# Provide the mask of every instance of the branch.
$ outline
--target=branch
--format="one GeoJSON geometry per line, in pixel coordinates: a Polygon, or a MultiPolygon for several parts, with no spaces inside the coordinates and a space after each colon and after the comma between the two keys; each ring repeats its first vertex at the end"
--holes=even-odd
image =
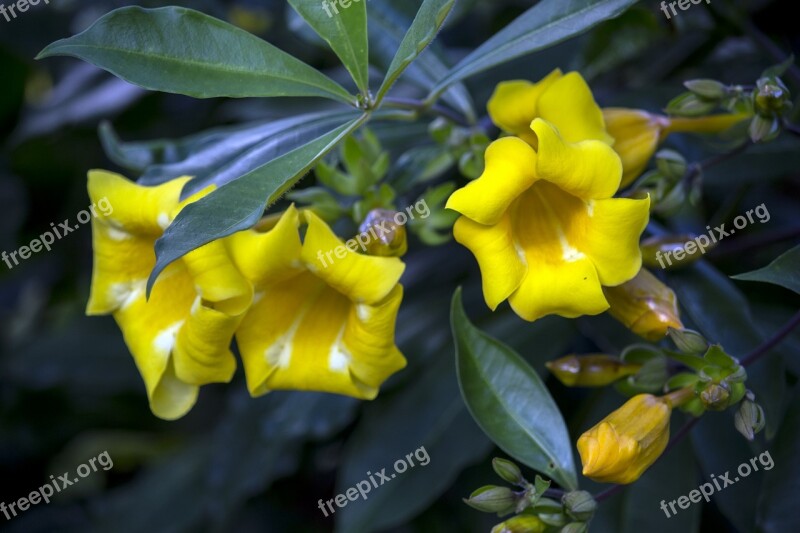
{"type": "Polygon", "coordinates": [[[792,332],[794,328],[800,325],[800,310],[778,331],[769,339],[763,343],[749,354],[741,360],[741,366],[747,366],[753,363],[768,353],[788,336],[792,332]]]}

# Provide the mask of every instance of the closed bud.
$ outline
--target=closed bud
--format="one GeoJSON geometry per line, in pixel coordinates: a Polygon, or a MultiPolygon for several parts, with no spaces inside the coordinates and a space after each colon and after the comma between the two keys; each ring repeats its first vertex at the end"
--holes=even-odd
{"type": "Polygon", "coordinates": [[[512,512],[515,508],[519,497],[509,488],[489,485],[480,488],[473,492],[469,498],[464,500],[464,502],[475,509],[485,512],[504,514],[512,512]]]}
{"type": "Polygon", "coordinates": [[[567,525],[562,528],[558,533],[586,533],[588,530],[588,524],[583,522],[575,522],[567,525]]]}
{"type": "Polygon", "coordinates": [[[580,490],[567,493],[562,499],[565,509],[568,515],[575,520],[581,522],[586,522],[590,520],[594,514],[597,508],[597,503],[589,492],[580,490]]]}
{"type": "Polygon", "coordinates": [[[650,341],[657,341],[665,337],[669,329],[683,329],[683,325],[680,320],[676,297],[673,291],[643,267],[634,279],[615,287],[604,287],[603,291],[610,305],[609,314],[636,334],[650,341]]]}
{"type": "Polygon", "coordinates": [[[709,99],[721,99],[728,95],[727,87],[722,83],[715,80],[705,79],[698,79],[684,82],[684,86],[696,95],[709,99]]]}
{"type": "Polygon", "coordinates": [[[769,116],[755,115],[750,124],[748,131],[751,139],[754,143],[765,142],[774,139],[780,132],[780,123],[778,118],[769,116]]]}
{"type": "Polygon", "coordinates": [[[723,381],[719,383],[709,383],[700,393],[700,398],[705,408],[714,411],[721,411],[725,409],[729,406],[730,392],[730,386],[725,382],[723,381]]]}
{"type": "Polygon", "coordinates": [[[709,114],[718,106],[716,100],[710,100],[699,96],[691,92],[688,92],[678,96],[669,102],[666,109],[669,114],[684,117],[696,117],[709,114]]]}
{"type": "Polygon", "coordinates": [[[532,515],[518,515],[492,527],[491,533],[543,533],[546,529],[547,525],[536,516],[532,515]]]}
{"type": "Polygon", "coordinates": [[[646,394],[640,394],[630,399],[622,406],[586,432],[578,440],[577,446],[583,466],[583,475],[598,482],[628,484],[637,480],[644,472],[663,453],[669,438],[669,426],[672,404],[668,399],[646,394]]]}
{"type": "Polygon", "coordinates": [[[628,364],[616,357],[606,355],[597,354],[581,356],[571,355],[546,363],[547,367],[560,382],[567,386],[588,387],[600,387],[608,385],[626,376],[634,374],[641,368],[641,364],[628,364]]]}
{"type": "Polygon", "coordinates": [[[791,107],[790,96],[788,89],[779,78],[760,78],[757,83],[757,89],[754,94],[754,103],[757,113],[767,116],[773,116],[780,115],[786,110],[791,107]]]}
{"type": "Polygon", "coordinates": [[[396,221],[397,212],[385,209],[373,209],[367,215],[359,228],[360,235],[356,239],[360,244],[362,240],[366,241],[366,251],[369,255],[389,257],[401,257],[407,250],[407,238],[405,226],[396,221]]]}
{"type": "MultiPolygon", "coordinates": [[[[692,234],[678,234],[676,235],[667,235],[653,236],[643,240],[640,244],[643,264],[652,268],[659,267],[665,270],[679,268],[695,262],[702,257],[702,253],[685,254],[687,243],[693,242],[697,243],[697,236],[692,234]],[[681,260],[676,258],[675,251],[683,251],[681,260]]],[[[703,243],[702,250],[707,251],[715,247],[713,242],[708,244],[703,243]]],[[[696,243],[694,251],[698,251],[696,243]]]]}
{"type": "Polygon", "coordinates": [[[688,329],[671,329],[669,332],[669,336],[681,352],[689,354],[699,354],[706,353],[708,347],[708,343],[704,337],[699,333],[688,329]]]}
{"type": "Polygon", "coordinates": [[[660,172],[669,178],[678,179],[684,176],[687,170],[687,163],[684,157],[679,153],[673,150],[663,149],[656,153],[656,165],[660,172]]]}
{"type": "Polygon", "coordinates": [[[496,474],[504,480],[515,485],[520,485],[525,481],[518,466],[514,463],[508,460],[500,458],[494,458],[492,461],[493,468],[496,474]]]}
{"type": "Polygon", "coordinates": [[[738,431],[750,441],[754,440],[756,434],[764,428],[765,424],[765,419],[763,410],[760,405],[754,402],[751,394],[748,394],[748,397],[743,400],[736,413],[734,419],[735,426],[738,431]]]}

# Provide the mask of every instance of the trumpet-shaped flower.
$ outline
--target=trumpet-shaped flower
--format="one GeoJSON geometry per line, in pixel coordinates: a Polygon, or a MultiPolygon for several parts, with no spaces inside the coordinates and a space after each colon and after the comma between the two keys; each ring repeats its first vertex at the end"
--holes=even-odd
{"type": "Polygon", "coordinates": [[[156,281],[148,301],[145,292],[146,282],[155,264],[154,243],[181,208],[207,191],[180,202],[180,191],[189,178],[180,178],[155,187],[139,186],[116,174],[103,171],[90,171],[88,179],[89,196],[96,202],[105,196],[114,209],[110,217],[92,218],[94,265],[90,297],[87,307],[87,315],[112,314],[122,331],[126,343],[144,380],[152,412],[160,418],[175,419],[184,415],[194,405],[201,385],[214,382],[229,382],[237,364],[229,347],[235,330],[252,300],[252,287],[236,268],[221,241],[213,242],[188,254],[168,267],[156,281]]]}
{"type": "Polygon", "coordinates": [[[724,131],[749,116],[742,114],[727,114],[693,118],[678,118],[656,115],[640,110],[620,108],[601,109],[594,100],[590,90],[581,76],[575,72],[563,74],[558,68],[536,84],[522,79],[499,83],[488,104],[488,111],[494,123],[503,130],[524,140],[536,148],[537,138],[529,127],[534,118],[541,118],[556,126],[565,140],[572,142],[592,139],[604,142],[613,147],[622,160],[623,174],[619,187],[625,187],[640,175],[660,144],[672,132],[716,133],[724,131]]]}
{"type": "Polygon", "coordinates": [[[632,398],[580,437],[577,446],[583,466],[583,475],[599,482],[626,484],[636,481],[643,473],[663,452],[669,440],[669,425],[672,406],[668,397],[658,397],[647,394],[641,394],[632,398]]]}
{"type": "Polygon", "coordinates": [[[405,365],[405,359],[394,343],[395,322],[402,297],[402,286],[397,284],[405,266],[399,258],[361,255],[346,248],[325,223],[309,210],[301,214],[292,205],[281,217],[275,226],[266,232],[246,231],[231,236],[227,243],[234,261],[255,287],[255,301],[236,333],[250,393],[257,396],[275,389],[294,389],[330,392],[366,399],[374,399],[382,382],[405,365]],[[298,233],[302,215],[308,225],[302,244],[298,233]],[[326,263],[323,253],[338,249],[335,262],[326,263]]]}
{"type": "MultiPolygon", "coordinates": [[[[488,306],[493,310],[506,298],[518,315],[530,321],[552,313],[567,317],[598,314],[609,308],[601,286],[616,286],[634,277],[642,265],[638,241],[649,219],[649,199],[612,199],[619,185],[622,171],[619,157],[604,141],[586,139],[586,135],[603,133],[597,126],[603,122],[599,112],[593,124],[581,125],[577,114],[572,124],[563,117],[564,130],[540,118],[535,119],[530,128],[536,142],[530,144],[516,137],[506,137],[493,142],[487,150],[485,171],[479,178],[451,195],[446,206],[462,214],[453,227],[455,238],[475,255],[481,270],[484,296],[488,306]]],[[[585,100],[591,96],[579,77],[568,75],[554,82],[566,84],[558,93],[573,98],[577,109],[592,108],[585,100]]],[[[548,103],[547,90],[538,105],[548,103]]]]}

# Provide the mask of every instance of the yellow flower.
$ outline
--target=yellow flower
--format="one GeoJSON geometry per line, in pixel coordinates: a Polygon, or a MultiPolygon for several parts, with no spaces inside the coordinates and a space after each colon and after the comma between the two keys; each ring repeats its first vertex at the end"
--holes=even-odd
{"type": "Polygon", "coordinates": [[[666,396],[661,398],[648,394],[640,394],[635,396],[580,437],[577,446],[583,466],[583,475],[599,482],[626,484],[636,481],[648,467],[652,465],[665,449],[669,439],[669,426],[672,404],[666,396]]]}
{"type": "Polygon", "coordinates": [[[650,341],[657,341],[665,337],[669,328],[680,330],[684,328],[680,319],[676,296],[673,291],[647,270],[643,268],[632,280],[616,287],[604,289],[605,296],[610,304],[609,314],[636,334],[650,341]]]}
{"type": "Polygon", "coordinates": [[[748,114],[728,114],[694,118],[670,117],[652,114],[641,110],[621,108],[604,108],[603,113],[608,133],[615,139],[613,147],[621,157],[624,171],[620,187],[625,187],[641,175],[660,144],[665,140],[670,133],[681,132],[708,133],[720,133],[747,118],[748,114]]]}
{"type": "Polygon", "coordinates": [[[405,366],[405,359],[394,343],[395,322],[402,297],[402,287],[398,282],[404,270],[404,263],[398,258],[365,256],[347,249],[324,222],[310,211],[302,212],[308,226],[302,244],[299,235],[301,214],[292,206],[281,217],[275,226],[266,232],[246,231],[231,236],[227,243],[235,263],[255,287],[255,302],[244,318],[236,334],[250,392],[254,397],[276,389],[294,389],[330,392],[366,399],[374,399],[382,383],[392,374],[405,366]],[[326,259],[327,252],[338,250],[332,263],[326,259]]]}
{"type": "Polygon", "coordinates": [[[548,527],[537,515],[517,515],[501,523],[496,525],[492,528],[491,533],[543,533],[548,527]]]}
{"type": "Polygon", "coordinates": [[[604,142],[612,146],[622,160],[623,173],[619,187],[625,187],[636,179],[643,171],[659,145],[672,132],[719,133],[747,118],[748,114],[727,114],[693,118],[679,118],[656,115],[640,110],[620,108],[601,109],[595,102],[588,87],[580,74],[573,72],[564,75],[559,68],[537,83],[521,80],[499,83],[487,106],[490,116],[495,124],[503,130],[524,140],[535,148],[537,141],[536,136],[530,129],[531,122],[536,118],[541,118],[556,126],[565,140],[575,142],[592,139],[604,142]]]}
{"type": "Polygon", "coordinates": [[[210,243],[188,254],[168,267],[154,285],[149,301],[145,297],[146,282],[155,263],[154,243],[182,207],[209,191],[204,191],[184,201],[179,201],[180,190],[189,178],[180,178],[156,187],[140,187],[117,174],[97,170],[89,172],[88,187],[90,198],[96,202],[105,197],[114,209],[108,217],[92,218],[94,260],[91,293],[87,308],[88,315],[113,314],[144,380],[152,412],[160,418],[171,420],[183,416],[195,403],[200,385],[231,380],[237,364],[229,348],[235,330],[252,300],[252,288],[228,257],[224,244],[220,241],[210,243]]]}
{"type": "Polygon", "coordinates": [[[558,72],[538,84],[502,83],[489,105],[493,119],[504,127],[526,138],[506,137],[492,143],[486,151],[486,166],[483,175],[452,194],[446,206],[462,214],[453,228],[456,240],[471,250],[480,266],[486,303],[493,310],[506,298],[517,314],[530,322],[550,313],[568,317],[601,313],[609,307],[601,286],[616,286],[634,277],[642,265],[638,242],[649,216],[649,199],[614,199],[622,174],[620,159],[607,143],[609,139],[604,129],[602,115],[583,79],[575,72],[561,77],[558,72]],[[521,129],[530,111],[513,106],[520,93],[527,93],[527,100],[535,103],[534,113],[539,117],[528,123],[528,132],[521,129]]]}

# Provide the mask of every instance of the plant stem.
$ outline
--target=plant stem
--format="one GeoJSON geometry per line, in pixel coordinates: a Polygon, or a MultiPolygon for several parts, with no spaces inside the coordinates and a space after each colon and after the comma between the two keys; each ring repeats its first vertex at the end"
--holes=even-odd
{"type": "Polygon", "coordinates": [[[750,365],[768,353],[773,348],[785,339],[800,323],[800,310],[779,330],[770,338],[759,346],[740,361],[742,366],[750,365]]]}
{"type": "Polygon", "coordinates": [[[385,97],[382,103],[384,106],[402,109],[409,109],[414,111],[431,113],[448,119],[461,126],[470,126],[467,120],[458,114],[448,108],[436,104],[429,106],[419,100],[406,98],[390,97],[385,97]]]}

